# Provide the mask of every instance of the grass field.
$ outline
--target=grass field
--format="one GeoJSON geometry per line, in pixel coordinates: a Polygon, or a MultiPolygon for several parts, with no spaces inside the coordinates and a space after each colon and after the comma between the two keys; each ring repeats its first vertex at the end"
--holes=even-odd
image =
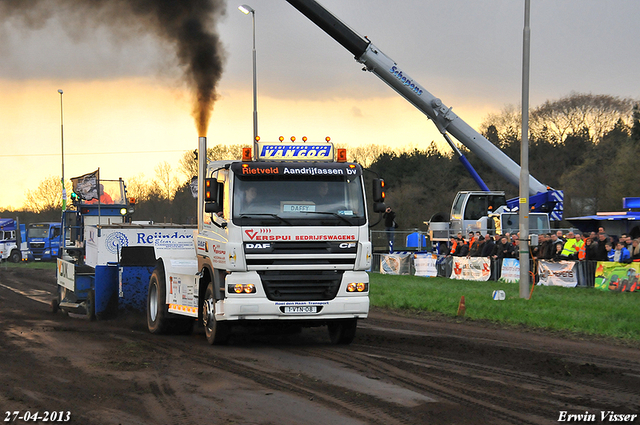
{"type": "Polygon", "coordinates": [[[519,297],[519,287],[517,283],[457,281],[444,278],[428,278],[412,276],[396,276],[370,273],[370,295],[371,305],[394,310],[416,312],[421,311],[434,312],[453,317],[457,315],[460,299],[464,295],[466,308],[465,319],[483,320],[506,325],[519,325],[527,327],[557,331],[566,331],[578,334],[618,338],[629,341],[640,342],[640,293],[622,293],[601,291],[593,288],[572,288],[539,286],[535,287],[531,299],[527,300],[519,297]],[[504,290],[507,299],[501,301],[492,300],[493,290],[504,290]]]}
{"type": "MultiPolygon", "coordinates": [[[[572,288],[536,286],[530,300],[519,298],[519,287],[518,283],[458,281],[445,278],[428,278],[412,276],[396,276],[370,273],[370,305],[403,312],[433,312],[451,317],[456,317],[461,296],[465,297],[465,320],[487,321],[508,326],[524,326],[529,328],[571,332],[580,335],[610,337],[640,344],[640,293],[624,293],[600,291],[593,288],[572,288]],[[504,290],[507,299],[501,301],[492,300],[493,290],[504,290]]],[[[19,263],[1,262],[0,268],[26,268],[55,270],[56,262],[39,262],[19,263]]]]}
{"type": "Polygon", "coordinates": [[[56,261],[50,261],[46,262],[40,261],[34,261],[15,263],[10,262],[6,261],[2,261],[0,264],[0,269],[7,268],[27,268],[32,269],[55,270],[57,265],[56,261]]]}

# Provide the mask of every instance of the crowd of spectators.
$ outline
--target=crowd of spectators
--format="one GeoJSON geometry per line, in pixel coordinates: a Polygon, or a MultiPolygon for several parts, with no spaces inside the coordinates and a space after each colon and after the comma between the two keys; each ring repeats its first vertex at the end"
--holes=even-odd
{"type": "MultiPolygon", "coordinates": [[[[531,247],[531,258],[550,261],[573,260],[583,261],[587,260],[596,261],[613,261],[622,263],[636,261],[640,261],[640,238],[632,239],[629,235],[623,234],[618,237],[607,235],[602,227],[598,232],[583,233],[570,231],[565,235],[560,229],[554,233],[540,234],[537,246],[531,247]]],[[[450,238],[450,245],[448,255],[464,257],[490,257],[496,259],[519,257],[519,234],[485,235],[479,232],[470,232],[466,239],[462,233],[450,238]]]]}

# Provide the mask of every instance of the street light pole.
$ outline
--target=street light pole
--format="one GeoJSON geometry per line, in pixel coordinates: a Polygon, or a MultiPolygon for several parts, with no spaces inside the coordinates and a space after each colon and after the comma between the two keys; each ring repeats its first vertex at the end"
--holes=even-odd
{"type": "Polygon", "coordinates": [[[529,136],[529,82],[530,60],[530,0],[525,0],[525,18],[523,34],[523,67],[522,90],[522,122],[521,163],[521,167],[519,195],[519,227],[520,231],[519,250],[520,276],[519,291],[520,298],[528,299],[530,295],[529,286],[529,210],[529,136]]]}
{"type": "Polygon", "coordinates": [[[239,10],[246,15],[251,14],[252,18],[253,48],[252,46],[253,72],[253,142],[254,158],[257,154],[258,121],[257,110],[257,66],[256,51],[255,10],[246,4],[244,4],[238,7],[239,10]]]}
{"type": "Polygon", "coordinates": [[[66,198],[67,200],[66,193],[65,185],[64,166],[64,142],[63,119],[63,89],[58,89],[58,93],[60,94],[60,112],[61,116],[60,120],[61,124],[61,146],[62,168],[62,176],[61,180],[62,186],[62,211],[64,212],[66,209],[66,198]]]}

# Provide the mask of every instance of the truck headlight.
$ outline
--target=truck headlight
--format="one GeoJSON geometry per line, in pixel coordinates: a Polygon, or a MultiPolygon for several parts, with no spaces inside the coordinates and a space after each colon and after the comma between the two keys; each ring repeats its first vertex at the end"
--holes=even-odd
{"type": "Polygon", "coordinates": [[[231,293],[241,294],[242,293],[255,293],[256,289],[254,284],[241,284],[237,283],[239,284],[229,284],[228,287],[228,292],[231,293]]]}
{"type": "Polygon", "coordinates": [[[364,292],[368,291],[368,283],[362,282],[353,282],[348,284],[347,288],[347,292],[364,292]]]}

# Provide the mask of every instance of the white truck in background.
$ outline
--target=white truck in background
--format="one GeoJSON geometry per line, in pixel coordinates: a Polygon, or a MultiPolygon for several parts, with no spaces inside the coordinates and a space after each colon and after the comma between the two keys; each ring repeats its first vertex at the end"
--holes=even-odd
{"type": "Polygon", "coordinates": [[[20,224],[17,219],[4,218],[0,218],[0,261],[4,260],[16,263],[28,259],[30,252],[28,247],[26,227],[24,224],[20,224]]]}
{"type": "MultiPolygon", "coordinates": [[[[186,329],[197,318],[203,323],[209,344],[220,344],[226,342],[234,326],[275,323],[298,327],[327,326],[332,343],[349,344],[355,336],[358,319],[367,318],[369,307],[369,278],[366,272],[371,266],[372,246],[369,240],[368,218],[363,171],[360,165],[346,162],[346,151],[335,149],[329,141],[319,143],[284,141],[273,143],[255,142],[253,154],[247,147],[241,160],[205,163],[206,138],[200,137],[199,142],[198,228],[194,241],[158,239],[154,245],[158,264],[150,279],[147,298],[147,320],[150,333],[161,333],[177,329],[186,329]]],[[[374,212],[384,211],[382,179],[374,179],[374,212]]]]}

